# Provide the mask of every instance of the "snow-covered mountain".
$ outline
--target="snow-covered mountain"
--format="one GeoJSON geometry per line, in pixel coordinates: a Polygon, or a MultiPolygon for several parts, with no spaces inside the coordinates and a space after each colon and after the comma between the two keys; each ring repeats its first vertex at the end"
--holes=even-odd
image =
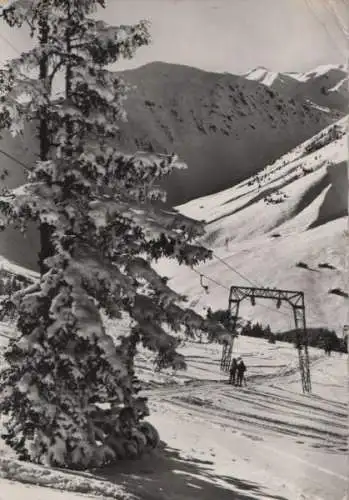
{"type": "Polygon", "coordinates": [[[261,66],[255,68],[244,75],[247,79],[258,82],[269,87],[278,86],[282,92],[283,86],[290,84],[294,84],[294,80],[298,80],[302,77],[300,73],[285,73],[272,71],[265,67],[261,66]]]}
{"type": "MultiPolygon", "coordinates": [[[[163,63],[151,63],[137,69],[126,71],[121,75],[131,88],[125,104],[129,122],[120,124],[120,144],[124,149],[133,151],[141,149],[161,152],[165,151],[176,152],[190,167],[186,170],[174,173],[165,184],[167,189],[170,203],[175,204],[225,189],[259,171],[264,165],[273,161],[342,116],[339,111],[323,109],[300,98],[277,92],[256,81],[240,76],[207,72],[186,66],[163,63]]],[[[37,142],[35,127],[30,127],[24,135],[13,140],[6,132],[0,140],[0,148],[29,165],[33,162],[37,142]]],[[[7,157],[0,153],[0,168],[6,168],[12,173],[8,181],[13,186],[23,182],[23,168],[7,157]]]]}
{"type": "Polygon", "coordinates": [[[213,195],[192,201],[178,207],[182,212],[197,219],[204,219],[207,223],[208,234],[206,238],[213,243],[222,243],[227,236],[230,241],[241,241],[283,228],[283,234],[290,234],[295,226],[297,232],[300,228],[298,221],[302,215],[302,229],[318,226],[344,215],[347,209],[347,177],[346,162],[347,158],[346,135],[347,118],[345,117],[317,134],[263,169],[259,173],[229,189],[213,195]],[[248,213],[256,205],[264,209],[259,211],[259,217],[247,219],[248,213]],[[230,234],[231,224],[234,223],[234,233],[230,234]],[[225,223],[229,223],[229,230],[224,231],[225,223]],[[235,227],[237,219],[241,227],[235,227]],[[297,217],[297,225],[293,224],[297,217]]]}
{"type": "MultiPolygon", "coordinates": [[[[258,82],[234,75],[211,73],[185,66],[160,63],[152,63],[137,69],[124,72],[123,77],[132,87],[126,105],[128,113],[128,123],[122,124],[120,141],[123,148],[132,150],[142,149],[177,152],[188,165],[188,170],[176,172],[166,182],[170,202],[176,204],[227,188],[256,174],[267,164],[272,162],[334,121],[336,117],[342,116],[341,112],[324,109],[300,99],[285,96],[258,82]]],[[[34,230],[28,233],[27,242],[23,242],[22,236],[12,231],[0,234],[0,254],[26,266],[36,266],[37,235],[34,230]]],[[[31,129],[14,140],[5,133],[0,143],[0,148],[29,166],[35,158],[36,146],[35,130],[31,129]]],[[[25,170],[9,157],[0,154],[0,169],[7,168],[11,175],[6,181],[11,187],[23,183],[25,170]]]]}
{"type": "MultiPolygon", "coordinates": [[[[187,342],[181,349],[189,365],[186,373],[154,372],[152,354],[141,351],[136,361],[137,376],[150,387],[144,394],[150,396],[151,412],[150,420],[158,429],[167,447],[136,461],[119,462],[103,470],[76,472],[50,468],[19,461],[0,438],[0,498],[26,498],[41,500],[112,498],[126,500],[139,500],[260,498],[342,500],[347,484],[347,476],[345,356],[335,353],[329,358],[317,349],[310,348],[313,395],[301,395],[297,354],[293,345],[240,337],[234,344],[235,355],[242,355],[248,367],[246,387],[236,388],[225,384],[227,376],[220,371],[221,346],[187,342]]],[[[278,287],[305,291],[308,325],[333,327],[340,335],[343,324],[347,322],[348,282],[345,273],[348,242],[347,223],[348,182],[346,168],[346,118],[327,127],[310,139],[233,187],[219,193],[194,200],[178,207],[184,213],[207,222],[206,243],[214,249],[215,258],[194,272],[160,263],[161,268],[171,277],[170,284],[188,295],[190,305],[201,312],[206,307],[223,308],[227,306],[229,286],[233,284],[278,287]],[[197,273],[203,273],[205,290],[197,273]]],[[[243,302],[240,315],[271,324],[274,330],[293,328],[292,312],[283,306],[279,311],[272,302],[254,306],[243,302]]],[[[6,233],[0,244],[0,251],[13,260],[26,263],[34,258],[33,246],[38,240],[23,240],[20,235],[6,233]]],[[[11,146],[10,152],[26,164],[35,153],[32,141],[29,148],[18,139],[11,146]]],[[[1,324],[0,355],[10,336],[16,334],[14,327],[1,324]]],[[[0,265],[16,273],[33,276],[2,258],[0,265]]],[[[263,143],[257,141],[245,144],[246,151],[263,143]]],[[[23,175],[18,169],[18,178],[11,181],[16,186],[23,175]]]]}
{"type": "MultiPolygon", "coordinates": [[[[292,97],[285,97],[262,84],[242,77],[226,74],[211,73],[185,66],[161,63],[152,63],[123,74],[124,79],[133,87],[126,103],[129,123],[121,124],[121,145],[124,149],[133,150],[140,149],[177,152],[190,168],[174,173],[165,183],[171,204],[178,204],[210,193],[217,192],[248,178],[285,153],[334,121],[342,114],[337,111],[323,109],[292,97]]],[[[31,126],[23,135],[14,139],[4,132],[0,140],[0,149],[11,156],[0,153],[0,171],[5,168],[11,172],[5,183],[11,187],[23,184],[26,170],[17,161],[30,166],[35,159],[37,148],[36,130],[31,126]]],[[[25,266],[36,267],[37,235],[34,229],[27,233],[27,241],[23,242],[23,236],[13,231],[0,232],[0,254],[25,266]]]]}
{"type": "MultiPolygon", "coordinates": [[[[348,281],[346,272],[348,195],[346,122],[346,118],[327,128],[275,162],[267,166],[257,175],[225,191],[192,201],[179,207],[182,213],[207,222],[207,233],[204,242],[215,251],[216,256],[223,259],[225,263],[216,258],[204,265],[198,267],[197,271],[206,275],[205,284],[209,286],[209,294],[201,287],[198,275],[188,270],[168,267],[166,262],[163,268],[172,279],[172,285],[188,295],[197,310],[202,311],[206,307],[223,308],[227,306],[229,287],[234,284],[244,286],[255,285],[305,291],[309,326],[326,326],[335,329],[340,335],[344,324],[348,322],[348,281]]],[[[280,314],[274,304],[264,303],[272,309],[258,306],[252,308],[247,302],[241,312],[242,316],[261,320],[277,329],[293,328],[293,318],[290,310],[284,307],[280,314]]]]}
{"type": "Polygon", "coordinates": [[[263,67],[256,68],[246,74],[245,77],[250,80],[260,83],[285,96],[295,98],[301,100],[307,100],[322,107],[340,111],[346,112],[349,94],[348,91],[348,78],[345,66],[341,65],[322,65],[306,73],[286,72],[275,72],[263,67]]]}
{"type": "Polygon", "coordinates": [[[276,92],[257,82],[236,75],[212,73],[185,66],[161,63],[151,63],[135,70],[128,71],[123,74],[125,81],[136,88],[132,90],[125,104],[128,114],[128,123],[121,129],[121,143],[128,149],[142,148],[156,150],[176,151],[189,166],[188,170],[175,173],[167,183],[170,202],[179,203],[224,189],[256,173],[266,164],[273,161],[341,116],[340,112],[320,109],[313,104],[276,92]]]}

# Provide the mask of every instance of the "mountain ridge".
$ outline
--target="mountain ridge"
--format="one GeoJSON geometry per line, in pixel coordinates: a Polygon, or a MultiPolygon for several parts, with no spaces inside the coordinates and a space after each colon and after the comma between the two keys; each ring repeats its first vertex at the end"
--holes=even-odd
{"type": "Polygon", "coordinates": [[[189,166],[188,170],[174,173],[165,185],[169,192],[169,204],[178,204],[202,195],[217,192],[254,174],[267,163],[274,160],[341,116],[338,110],[324,111],[307,102],[282,95],[244,77],[227,73],[214,73],[186,66],[163,63],[150,63],[139,68],[121,73],[125,81],[132,87],[125,105],[129,120],[120,130],[120,144],[131,152],[138,148],[171,152],[176,151],[189,166]]]}
{"type": "Polygon", "coordinates": [[[349,96],[348,87],[348,75],[344,65],[327,64],[319,66],[309,71],[303,73],[291,72],[274,72],[262,66],[255,68],[244,75],[248,79],[255,81],[267,86],[271,89],[290,97],[307,100],[320,106],[333,110],[343,111],[347,109],[347,104],[349,96]]]}
{"type": "MultiPolygon", "coordinates": [[[[176,172],[167,179],[163,186],[169,191],[169,205],[178,205],[188,200],[219,191],[256,175],[263,167],[333,122],[342,113],[320,110],[305,102],[283,97],[261,84],[249,81],[243,76],[213,73],[183,65],[172,65],[165,63],[151,63],[140,68],[122,73],[131,86],[137,84],[137,89],[132,88],[126,106],[129,116],[129,122],[122,125],[119,147],[132,150],[139,149],[175,152],[190,166],[187,170],[176,172]]],[[[37,269],[38,234],[32,227],[24,240],[22,235],[10,229],[0,234],[0,254],[28,267],[37,269]]],[[[4,133],[0,148],[29,165],[34,162],[38,150],[34,127],[25,130],[23,136],[12,138],[8,133],[4,133]]],[[[2,155],[0,168],[10,170],[10,176],[5,182],[12,188],[25,182],[25,172],[19,164],[2,155]]]]}

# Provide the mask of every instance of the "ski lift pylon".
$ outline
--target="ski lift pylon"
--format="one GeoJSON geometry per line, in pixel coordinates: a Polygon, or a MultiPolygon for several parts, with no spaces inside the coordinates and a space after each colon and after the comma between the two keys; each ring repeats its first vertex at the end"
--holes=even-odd
{"type": "Polygon", "coordinates": [[[206,293],[209,293],[209,289],[208,285],[206,285],[203,283],[203,279],[204,277],[201,273],[200,276],[200,283],[201,287],[205,290],[206,293]]]}

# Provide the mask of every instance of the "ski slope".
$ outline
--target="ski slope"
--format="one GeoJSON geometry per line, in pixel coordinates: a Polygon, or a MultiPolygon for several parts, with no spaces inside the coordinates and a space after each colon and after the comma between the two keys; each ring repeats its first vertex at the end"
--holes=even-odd
{"type": "Polygon", "coordinates": [[[163,496],[150,496],[151,482],[143,485],[143,498],[208,499],[260,499],[276,498],[293,500],[308,499],[343,500],[346,491],[347,451],[346,370],[347,356],[338,354],[328,359],[319,349],[311,349],[313,395],[307,396],[302,395],[298,365],[297,352],[290,344],[280,343],[273,345],[264,340],[240,337],[235,345],[236,355],[242,355],[248,368],[246,386],[240,389],[227,385],[226,376],[219,371],[221,348],[215,345],[188,342],[181,349],[188,362],[188,370],[183,373],[166,373],[168,379],[151,371],[150,355],[141,351],[137,364],[140,377],[153,383],[146,393],[152,396],[150,420],[160,431],[162,437],[171,449],[171,460],[175,457],[176,475],[186,480],[186,487],[178,477],[174,484],[168,472],[164,479],[151,464],[146,466],[149,473],[163,488],[163,496]]]}
{"type": "MultiPolygon", "coordinates": [[[[21,498],[25,495],[29,500],[63,500],[85,498],[156,500],[266,499],[293,500],[344,500],[346,490],[347,452],[346,370],[347,355],[335,354],[328,358],[319,349],[311,349],[313,395],[303,395],[297,368],[297,352],[290,344],[280,343],[273,345],[264,340],[240,337],[235,345],[236,355],[242,355],[247,366],[247,385],[241,388],[229,386],[219,368],[221,348],[215,344],[186,342],[180,349],[187,359],[188,371],[172,373],[171,369],[159,374],[153,371],[153,355],[142,349],[137,358],[137,373],[145,383],[144,394],[150,398],[151,415],[148,419],[157,427],[166,446],[141,460],[120,463],[106,469],[77,473],[37,466],[17,461],[13,453],[4,443],[0,443],[0,498],[21,498]]],[[[3,347],[7,340],[1,339],[3,347]]]]}
{"type": "MultiPolygon", "coordinates": [[[[341,335],[343,325],[349,322],[346,293],[348,296],[347,259],[348,200],[347,155],[345,131],[347,118],[324,130],[265,168],[255,176],[227,190],[192,201],[177,208],[183,213],[193,218],[206,221],[206,236],[201,242],[213,250],[215,258],[197,267],[195,272],[167,261],[160,262],[157,267],[164,274],[171,278],[169,283],[175,289],[188,296],[190,305],[203,315],[207,308],[220,309],[227,307],[229,289],[230,285],[249,286],[260,286],[304,291],[308,327],[329,327],[341,335]],[[201,285],[198,273],[204,274],[204,284],[209,287],[207,294],[201,285]],[[342,297],[328,292],[337,288],[344,292],[342,297]],[[301,262],[307,267],[298,267],[301,262]],[[325,269],[322,264],[330,266],[325,269]]],[[[274,303],[257,301],[256,308],[246,301],[242,305],[241,314],[244,318],[268,324],[276,331],[287,330],[294,327],[292,311],[283,306],[278,312],[274,303]]]]}

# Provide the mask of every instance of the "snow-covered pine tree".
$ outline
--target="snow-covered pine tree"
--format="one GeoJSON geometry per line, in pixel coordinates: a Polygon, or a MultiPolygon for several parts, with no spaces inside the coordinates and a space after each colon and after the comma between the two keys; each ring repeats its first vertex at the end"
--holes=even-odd
{"type": "Polygon", "coordinates": [[[145,401],[137,397],[133,382],[133,360],[138,342],[162,355],[167,365],[181,367],[185,362],[176,352],[176,331],[213,327],[186,307],[183,298],[169,288],[165,279],[154,271],[151,262],[164,256],[177,259],[180,263],[191,266],[209,257],[209,251],[193,243],[203,230],[202,226],[172,210],[162,210],[156,201],[164,199],[165,194],[158,186],[160,179],[181,165],[174,156],[160,156],[141,153],[127,155],[118,150],[118,123],[124,118],[123,101],[127,92],[122,79],[107,68],[120,59],[132,57],[136,49],[150,42],[147,24],[143,22],[133,26],[112,27],[97,19],[95,12],[104,0],[16,0],[3,13],[5,21],[15,28],[29,25],[36,46],[1,69],[0,114],[1,126],[16,134],[28,123],[37,125],[40,155],[34,165],[28,165],[28,184],[1,197],[1,208],[7,223],[24,230],[32,220],[39,226],[41,238],[40,281],[15,295],[20,337],[11,343],[6,353],[7,368],[1,372],[0,389],[1,411],[8,416],[5,438],[22,459],[68,467],[87,467],[122,457],[145,441],[136,413],[146,414],[145,401]],[[130,336],[120,337],[115,344],[106,331],[102,312],[116,319],[125,313],[133,320],[130,336]],[[94,417],[101,404],[110,403],[112,428],[106,424],[98,426],[94,417]],[[54,88],[57,77],[62,77],[62,91],[57,93],[54,88]]]}

